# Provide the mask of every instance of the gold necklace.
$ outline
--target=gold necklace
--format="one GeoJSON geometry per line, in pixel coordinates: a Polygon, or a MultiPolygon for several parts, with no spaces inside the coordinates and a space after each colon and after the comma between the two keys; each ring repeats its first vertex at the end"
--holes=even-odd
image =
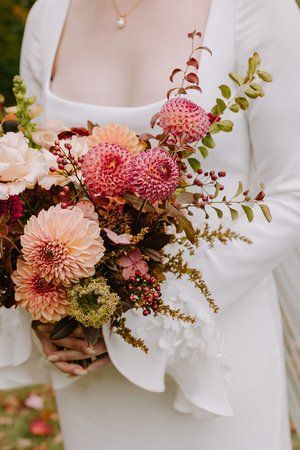
{"type": "Polygon", "coordinates": [[[124,13],[121,12],[117,4],[116,0],[112,0],[113,4],[114,7],[117,14],[116,24],[119,29],[123,29],[126,25],[126,18],[138,7],[142,0],[138,0],[128,12],[124,13]]]}

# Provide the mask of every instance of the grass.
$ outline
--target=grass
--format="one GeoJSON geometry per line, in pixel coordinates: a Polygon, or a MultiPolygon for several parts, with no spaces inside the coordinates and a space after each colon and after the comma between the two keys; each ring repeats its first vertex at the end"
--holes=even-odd
{"type": "MultiPolygon", "coordinates": [[[[63,450],[63,446],[59,426],[59,420],[55,405],[55,401],[52,390],[47,386],[38,386],[8,391],[0,391],[0,450],[63,450]]],[[[294,450],[300,450],[300,441],[292,430],[294,450]]]]}

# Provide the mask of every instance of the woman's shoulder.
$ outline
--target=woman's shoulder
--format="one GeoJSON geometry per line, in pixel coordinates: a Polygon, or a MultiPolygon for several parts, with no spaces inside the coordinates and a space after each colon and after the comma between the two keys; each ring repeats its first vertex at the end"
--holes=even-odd
{"type": "Polygon", "coordinates": [[[46,24],[48,15],[48,14],[52,15],[55,14],[58,18],[62,10],[62,6],[68,4],[70,0],[36,0],[29,12],[27,19],[27,23],[26,26],[38,26],[43,23],[44,19],[46,24]]]}

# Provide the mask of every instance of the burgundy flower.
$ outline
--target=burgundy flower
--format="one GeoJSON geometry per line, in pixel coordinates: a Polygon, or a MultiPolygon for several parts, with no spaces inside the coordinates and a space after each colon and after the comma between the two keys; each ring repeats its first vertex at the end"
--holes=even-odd
{"type": "Polygon", "coordinates": [[[0,200],[0,217],[8,213],[9,215],[9,223],[12,223],[16,221],[22,217],[23,209],[23,203],[20,199],[18,195],[12,195],[6,200],[0,200]]]}

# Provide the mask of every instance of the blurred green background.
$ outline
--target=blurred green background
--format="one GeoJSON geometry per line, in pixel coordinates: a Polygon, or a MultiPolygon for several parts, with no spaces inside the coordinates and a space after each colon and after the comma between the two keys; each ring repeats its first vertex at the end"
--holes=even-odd
{"type": "Polygon", "coordinates": [[[0,92],[5,96],[8,104],[12,103],[12,96],[11,92],[12,86],[12,79],[14,75],[19,73],[19,58],[23,32],[24,27],[28,11],[33,4],[35,0],[21,0],[17,1],[9,0],[0,0],[0,92]]]}

